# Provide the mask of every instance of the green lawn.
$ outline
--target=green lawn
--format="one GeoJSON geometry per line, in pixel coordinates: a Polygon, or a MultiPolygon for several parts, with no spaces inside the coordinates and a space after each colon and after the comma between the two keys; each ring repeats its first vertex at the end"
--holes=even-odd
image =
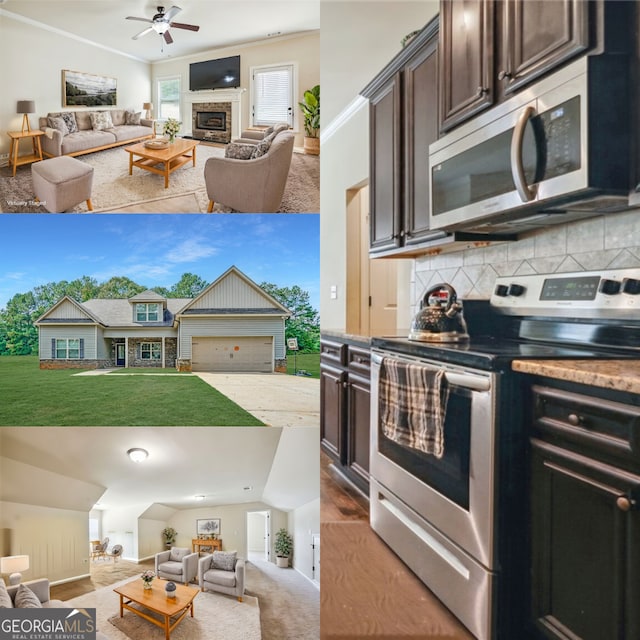
{"type": "Polygon", "coordinates": [[[260,421],[195,376],[168,376],[118,375],[74,376],[80,370],[40,370],[36,356],[1,356],[0,361],[0,426],[261,426],[260,421]]]}
{"type": "MultiPolygon", "coordinates": [[[[303,370],[309,373],[314,378],[319,378],[320,374],[320,353],[300,353],[296,355],[297,361],[297,371],[303,370]]],[[[293,375],[294,373],[294,355],[292,352],[288,352],[287,357],[287,373],[293,375]]]]}

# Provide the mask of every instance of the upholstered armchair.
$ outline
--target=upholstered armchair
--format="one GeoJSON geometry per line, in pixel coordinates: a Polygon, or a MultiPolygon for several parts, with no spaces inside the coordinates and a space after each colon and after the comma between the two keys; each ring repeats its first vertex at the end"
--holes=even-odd
{"type": "Polygon", "coordinates": [[[277,123],[264,129],[257,130],[251,129],[242,131],[240,138],[234,139],[233,142],[237,143],[256,144],[275,131],[276,132],[284,131],[290,128],[288,123],[284,122],[280,123],[277,123]]]}
{"type": "Polygon", "coordinates": [[[170,551],[164,551],[155,555],[155,572],[158,577],[187,584],[198,575],[198,553],[192,553],[190,549],[184,548],[172,547],[170,551]]]}
{"type": "MultiPolygon", "coordinates": [[[[214,203],[218,202],[236,211],[246,213],[270,213],[277,212],[281,203],[290,167],[294,142],[294,134],[288,131],[282,131],[276,135],[265,154],[251,159],[239,159],[228,157],[221,158],[213,157],[205,162],[204,175],[209,202],[208,213],[213,210],[214,203]]],[[[256,145],[246,145],[252,148],[256,145]]]]}
{"type": "Polygon", "coordinates": [[[201,558],[198,563],[198,581],[201,591],[209,590],[223,593],[234,596],[241,602],[244,594],[245,570],[245,559],[236,557],[236,552],[226,552],[214,551],[214,553],[201,558]]]}

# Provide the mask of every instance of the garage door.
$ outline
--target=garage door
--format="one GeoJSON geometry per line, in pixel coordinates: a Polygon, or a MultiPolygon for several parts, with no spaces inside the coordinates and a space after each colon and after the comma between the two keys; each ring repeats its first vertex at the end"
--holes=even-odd
{"type": "Polygon", "coordinates": [[[273,339],[270,335],[265,337],[192,337],[192,367],[193,371],[240,372],[273,372],[273,339]]]}

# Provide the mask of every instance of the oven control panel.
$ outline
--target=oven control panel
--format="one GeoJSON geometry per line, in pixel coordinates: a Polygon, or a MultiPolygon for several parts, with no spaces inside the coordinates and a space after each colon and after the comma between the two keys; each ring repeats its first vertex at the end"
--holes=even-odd
{"type": "Polygon", "coordinates": [[[506,314],[522,316],[537,316],[622,319],[628,317],[637,317],[640,310],[640,269],[619,269],[613,270],[497,277],[490,302],[495,309],[506,314]]]}

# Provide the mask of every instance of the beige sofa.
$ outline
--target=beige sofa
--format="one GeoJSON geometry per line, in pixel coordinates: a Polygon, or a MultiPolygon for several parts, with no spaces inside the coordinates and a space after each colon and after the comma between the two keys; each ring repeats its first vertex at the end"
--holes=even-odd
{"type": "Polygon", "coordinates": [[[46,132],[41,138],[43,154],[48,157],[55,157],[63,155],[75,156],[130,143],[154,137],[153,121],[141,118],[138,124],[126,124],[126,111],[121,109],[101,110],[72,110],[54,113],[50,113],[45,117],[39,118],[39,129],[46,132]],[[111,119],[112,126],[104,129],[94,129],[91,116],[92,113],[108,113],[111,119]],[[53,128],[51,118],[61,118],[63,114],[72,121],[72,127],[78,131],[66,132],[53,128]]]}

